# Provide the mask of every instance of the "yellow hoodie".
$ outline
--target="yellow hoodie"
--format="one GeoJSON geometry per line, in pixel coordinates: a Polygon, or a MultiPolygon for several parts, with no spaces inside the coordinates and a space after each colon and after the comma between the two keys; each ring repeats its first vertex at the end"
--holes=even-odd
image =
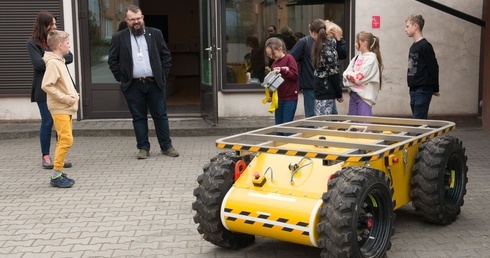
{"type": "Polygon", "coordinates": [[[77,112],[78,108],[79,95],[74,86],[73,82],[66,66],[64,58],[58,56],[52,52],[46,51],[43,58],[46,64],[46,68],[42,82],[41,87],[47,94],[47,104],[51,114],[66,114],[73,115],[77,112]],[[72,101],[72,97],[76,98],[74,104],[69,106],[72,101]]]}

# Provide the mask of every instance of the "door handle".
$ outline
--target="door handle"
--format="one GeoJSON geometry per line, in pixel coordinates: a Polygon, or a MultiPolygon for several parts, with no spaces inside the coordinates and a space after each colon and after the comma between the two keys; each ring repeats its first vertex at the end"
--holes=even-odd
{"type": "MultiPolygon", "coordinates": [[[[208,48],[203,49],[209,52],[208,60],[212,60],[213,56],[212,47],[208,47],[208,48]]],[[[216,51],[220,51],[222,49],[220,48],[216,48],[215,47],[216,51]]]]}
{"type": "Polygon", "coordinates": [[[208,60],[211,61],[212,59],[212,55],[213,57],[212,52],[212,47],[208,47],[208,48],[203,49],[209,52],[208,55],[208,60]]]}
{"type": "MultiPolygon", "coordinates": [[[[207,47],[209,48],[205,48],[204,50],[211,51],[212,47],[207,47]]],[[[221,50],[221,48],[216,48],[216,50],[221,50]]]]}

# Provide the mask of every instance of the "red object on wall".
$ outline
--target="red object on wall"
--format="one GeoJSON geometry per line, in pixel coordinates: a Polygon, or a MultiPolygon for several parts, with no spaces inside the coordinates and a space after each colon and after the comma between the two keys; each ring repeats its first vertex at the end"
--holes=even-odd
{"type": "Polygon", "coordinates": [[[375,29],[380,28],[380,16],[372,16],[372,28],[375,29]]]}

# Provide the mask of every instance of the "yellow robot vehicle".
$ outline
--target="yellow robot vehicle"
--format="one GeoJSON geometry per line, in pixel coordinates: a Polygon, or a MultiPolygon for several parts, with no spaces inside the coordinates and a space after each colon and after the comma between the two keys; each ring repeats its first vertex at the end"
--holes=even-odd
{"type": "Polygon", "coordinates": [[[245,247],[253,243],[256,235],[320,248],[322,257],[383,257],[391,246],[391,237],[394,232],[394,210],[411,202],[419,216],[428,222],[444,225],[452,223],[460,213],[466,192],[467,176],[467,159],[462,142],[457,137],[442,135],[455,129],[455,123],[446,121],[374,117],[328,115],[307,118],[223,138],[216,141],[217,148],[233,150],[219,154],[203,167],[203,172],[197,179],[198,184],[193,193],[196,199],[192,206],[195,212],[194,222],[198,224],[198,231],[204,239],[218,246],[233,249],[245,247]]]}

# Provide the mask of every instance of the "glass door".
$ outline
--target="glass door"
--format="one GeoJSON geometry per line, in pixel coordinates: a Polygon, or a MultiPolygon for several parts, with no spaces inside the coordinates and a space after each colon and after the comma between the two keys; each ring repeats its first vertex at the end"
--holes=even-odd
{"type": "Polygon", "coordinates": [[[203,118],[210,121],[215,126],[218,122],[218,96],[217,94],[222,82],[220,64],[218,61],[221,57],[221,39],[219,33],[218,34],[220,24],[218,20],[219,10],[219,0],[202,0],[200,3],[200,22],[201,26],[200,31],[200,40],[201,38],[200,50],[201,84],[200,82],[201,105],[201,113],[203,118]]]}
{"type": "Polygon", "coordinates": [[[103,1],[84,0],[79,2],[80,14],[80,31],[82,42],[80,48],[83,73],[81,75],[83,82],[82,94],[83,98],[83,104],[82,111],[84,119],[119,118],[131,118],[127,105],[118,83],[114,78],[107,63],[111,37],[114,33],[118,31],[120,23],[125,20],[125,8],[129,5],[135,2],[132,0],[125,0],[103,1]]]}

